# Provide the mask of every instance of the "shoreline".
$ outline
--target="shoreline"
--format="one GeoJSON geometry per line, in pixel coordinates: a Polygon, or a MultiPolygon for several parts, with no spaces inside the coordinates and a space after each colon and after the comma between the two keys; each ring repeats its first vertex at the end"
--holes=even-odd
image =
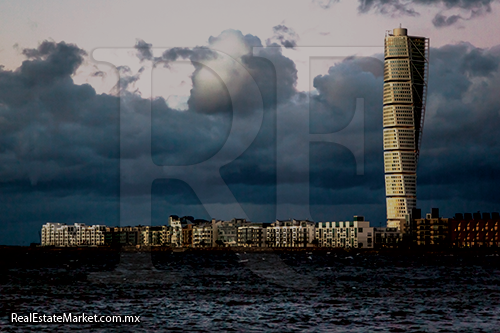
{"type": "Polygon", "coordinates": [[[287,248],[281,247],[215,247],[193,248],[183,248],[156,246],[124,246],[120,247],[100,246],[77,247],[25,246],[16,246],[0,245],[0,254],[23,252],[27,254],[32,253],[58,253],[85,252],[92,253],[99,252],[122,253],[149,253],[162,252],[198,254],[207,253],[299,253],[326,254],[354,254],[377,255],[457,255],[463,254],[468,255],[495,254],[500,255],[500,248],[487,247],[481,248],[448,248],[444,249],[432,248],[389,248],[367,249],[334,248],[320,247],[291,247],[287,248]]]}

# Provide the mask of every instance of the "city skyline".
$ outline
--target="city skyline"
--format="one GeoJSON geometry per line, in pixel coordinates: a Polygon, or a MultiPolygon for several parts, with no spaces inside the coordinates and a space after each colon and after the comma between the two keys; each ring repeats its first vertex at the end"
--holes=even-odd
{"type": "Polygon", "coordinates": [[[88,2],[85,9],[81,3],[19,1],[0,3],[0,169],[0,244],[26,245],[37,240],[41,225],[48,222],[118,225],[141,224],[139,217],[150,213],[152,226],[163,224],[171,214],[225,219],[240,217],[255,221],[295,218],[319,221],[346,220],[355,215],[363,215],[376,226],[386,224],[383,135],[384,37],[387,30],[403,25],[411,35],[431,38],[427,109],[418,165],[418,207],[425,211],[438,206],[445,217],[458,212],[499,211],[499,149],[500,101],[497,94],[500,81],[500,36],[497,22],[500,15],[499,1],[358,1],[311,1],[305,3],[277,2],[262,12],[263,3],[215,1],[208,4],[152,1],[145,5],[88,2]],[[126,60],[104,62],[101,50],[128,49],[126,60]],[[320,55],[318,48],[352,47],[354,57],[336,54],[320,55]],[[173,176],[169,181],[156,176],[154,166],[166,166],[173,176]],[[133,177],[124,193],[120,173],[133,177]],[[363,105],[363,118],[355,118],[359,106],[363,105]],[[233,133],[235,120],[241,120],[239,130],[233,133]],[[338,133],[333,142],[325,138],[331,133],[338,133]],[[224,160],[219,152],[224,150],[231,160],[224,160]],[[202,169],[184,167],[205,163],[202,169]],[[194,186],[180,181],[191,177],[194,186]],[[361,143],[353,149],[344,143],[361,143]],[[211,177],[218,172],[222,183],[211,177]],[[233,105],[241,106],[236,117],[233,105]]]}

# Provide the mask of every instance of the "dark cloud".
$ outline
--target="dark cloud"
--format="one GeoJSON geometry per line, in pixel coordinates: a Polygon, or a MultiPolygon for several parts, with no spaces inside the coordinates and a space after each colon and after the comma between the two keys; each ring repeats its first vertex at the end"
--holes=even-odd
{"type": "Polygon", "coordinates": [[[321,8],[326,9],[330,8],[332,5],[340,1],[338,0],[312,0],[313,2],[314,3],[321,7],[321,8]]]}
{"type": "MultiPolygon", "coordinates": [[[[447,16],[442,13],[437,13],[432,22],[438,28],[450,26],[462,20],[469,20],[487,13],[491,12],[491,4],[496,0],[415,0],[411,1],[407,0],[359,0],[358,10],[360,13],[375,12],[385,15],[396,16],[404,15],[409,16],[416,16],[420,14],[415,8],[415,6],[432,6],[440,8],[444,10],[457,9],[463,10],[464,12],[468,13],[468,17],[455,14],[447,16]]],[[[312,0],[326,10],[334,3],[338,1],[327,1],[327,2],[312,0]]]]}
{"type": "MultiPolygon", "coordinates": [[[[159,65],[181,59],[196,63],[188,111],[169,108],[163,98],[147,99],[124,88],[118,96],[96,93],[90,85],[75,85],[71,77],[82,63],[86,53],[71,44],[46,42],[39,48],[26,51],[27,60],[15,71],[0,71],[0,209],[2,219],[0,243],[7,243],[16,225],[31,228],[30,235],[34,236],[43,222],[50,221],[118,224],[119,220],[119,179],[120,158],[137,163],[132,175],[139,180],[149,178],[150,170],[143,167],[142,161],[149,160],[160,166],[186,166],[209,161],[207,169],[191,176],[206,188],[212,186],[208,170],[215,165],[226,184],[252,220],[271,221],[276,215],[276,182],[281,170],[277,170],[278,148],[287,165],[286,177],[280,178],[291,193],[286,204],[294,205],[300,196],[297,189],[305,178],[310,182],[310,213],[314,219],[338,220],[362,213],[375,224],[383,224],[385,211],[382,138],[382,55],[347,58],[313,80],[317,93],[310,96],[295,89],[297,71],[292,60],[285,57],[278,47],[263,47],[253,55],[252,47],[262,47],[260,38],[230,29],[209,40],[211,48],[221,51],[222,56],[209,49],[169,49],[161,57],[145,59],[159,65]],[[232,126],[232,103],[222,82],[222,76],[240,90],[233,98],[244,102],[248,118],[255,111],[256,101],[247,96],[248,78],[241,79],[222,57],[228,55],[248,72],[260,91],[264,109],[263,121],[248,149],[243,149],[237,158],[221,167],[218,160],[211,160],[225,145],[232,126]],[[341,131],[352,121],[356,98],[364,98],[365,114],[363,131],[365,155],[364,176],[357,175],[354,154],[344,146],[320,141],[309,144],[308,166],[298,158],[303,145],[309,143],[309,134],[323,134],[341,131]],[[308,112],[309,132],[297,131],[308,112]],[[128,118],[119,118],[125,112],[128,118]]],[[[428,104],[418,171],[418,203],[425,210],[434,202],[449,202],[443,214],[450,216],[472,201],[480,211],[498,204],[500,197],[495,186],[500,180],[500,137],[495,134],[500,126],[499,68],[500,48],[480,49],[465,43],[431,49],[428,104]]],[[[165,223],[165,216],[174,213],[207,218],[205,209],[192,189],[183,181],[170,179],[152,184],[154,224],[165,223]]],[[[148,205],[143,189],[129,194],[135,210],[148,205]]],[[[126,67],[120,67],[121,76],[131,85],[137,74],[126,67]]],[[[224,208],[224,201],[215,188],[209,202],[224,208]]],[[[249,123],[247,128],[236,136],[235,150],[241,146],[239,140],[256,125],[249,123]]],[[[360,140],[359,133],[339,132],[349,140],[360,140]]]]}
{"type": "MultiPolygon", "coordinates": [[[[206,48],[167,50],[155,65],[185,57],[194,63],[196,70],[193,76],[193,89],[190,100],[190,109],[182,112],[168,108],[162,98],[152,101],[126,89],[137,80],[142,72],[134,73],[127,66],[119,66],[121,97],[96,93],[90,85],[75,85],[71,77],[82,62],[85,52],[72,44],[45,42],[39,49],[24,51],[28,58],[17,71],[0,71],[0,161],[1,193],[23,199],[14,204],[2,205],[1,212],[9,210],[7,222],[37,221],[38,225],[47,221],[65,217],[62,212],[54,213],[52,218],[46,214],[37,214],[37,206],[27,202],[41,193],[54,202],[45,209],[73,210],[73,206],[61,206],[62,198],[73,196],[81,197],[81,206],[89,207],[89,200],[117,203],[119,157],[141,160],[149,131],[142,125],[153,110],[153,160],[159,165],[187,165],[203,161],[216,153],[224,144],[231,125],[230,99],[225,95],[209,89],[216,85],[225,89],[218,75],[225,75],[230,78],[230,83],[240,88],[236,98],[246,101],[248,112],[252,112],[254,101],[248,99],[245,89],[248,83],[232,76],[235,72],[206,48]],[[124,149],[119,150],[120,97],[122,101],[122,112],[130,112],[133,116],[121,128],[124,149]],[[213,80],[207,83],[204,70],[213,70],[213,80]],[[214,61],[206,66],[200,66],[197,61],[214,61]],[[207,110],[210,105],[204,98],[212,98],[214,107],[207,110]]],[[[295,94],[296,69],[292,61],[283,56],[279,49],[262,50],[276,61],[277,69],[267,60],[252,55],[252,46],[262,46],[258,38],[251,35],[243,36],[239,31],[229,31],[210,39],[211,45],[234,59],[247,71],[263,92],[265,109],[270,110],[275,106],[276,87],[275,70],[283,70],[285,81],[280,88],[285,97],[295,94]],[[235,55],[223,48],[227,38],[242,42],[235,55]]],[[[176,191],[170,191],[172,197],[169,202],[177,206],[197,204],[191,196],[175,195],[176,191]]],[[[255,140],[263,151],[269,148],[268,137],[255,140]]],[[[265,168],[266,172],[272,168],[273,154],[269,155],[269,165],[265,168]]],[[[79,221],[91,222],[82,214],[79,221]]],[[[97,203],[96,213],[105,206],[97,203]]],[[[267,111],[266,117],[272,119],[272,111],[267,111]]],[[[146,171],[140,170],[139,177],[146,171]]]]}
{"type": "Polygon", "coordinates": [[[86,52],[71,44],[67,44],[63,42],[57,44],[53,42],[45,41],[35,49],[26,49],[22,51],[30,60],[24,61],[20,68],[21,74],[18,78],[23,80],[23,84],[34,86],[41,82],[52,82],[60,79],[67,78],[82,64],[86,52]]]}
{"type": "Polygon", "coordinates": [[[338,65],[330,68],[327,75],[317,76],[314,80],[313,84],[319,93],[317,96],[313,96],[311,103],[312,108],[311,113],[311,133],[329,133],[338,131],[347,126],[350,122],[354,114],[356,98],[364,98],[369,100],[368,106],[380,104],[382,94],[381,89],[383,81],[383,62],[378,59],[370,57],[361,57],[359,58],[348,58],[338,65]]]}
{"type": "Polygon", "coordinates": [[[432,21],[433,24],[438,28],[450,26],[462,20],[470,20],[482,16],[486,13],[491,12],[491,4],[494,0],[484,0],[482,1],[464,1],[457,4],[455,1],[443,1],[447,9],[455,8],[459,8],[468,12],[468,17],[456,14],[454,15],[446,16],[441,13],[436,14],[436,15],[432,21]]]}
{"type": "Polygon", "coordinates": [[[106,75],[106,73],[102,71],[99,71],[99,70],[91,74],[94,77],[105,77],[106,75]]]}
{"type": "Polygon", "coordinates": [[[492,10],[491,9],[491,4],[496,0],[418,0],[417,3],[424,4],[442,3],[448,8],[459,8],[466,9],[475,10],[483,8],[488,11],[492,10]]]}
{"type": "Polygon", "coordinates": [[[446,45],[437,49],[432,49],[430,56],[431,70],[429,88],[434,94],[438,93],[449,100],[460,100],[466,98],[468,93],[475,88],[474,81],[474,77],[494,77],[498,71],[499,53],[497,48],[485,50],[475,47],[467,43],[461,43],[453,45],[446,45]]]}
{"type": "Polygon", "coordinates": [[[500,100],[495,92],[500,81],[498,66],[500,55],[497,48],[486,50],[476,48],[469,44],[462,43],[431,50],[431,58],[428,111],[424,132],[420,162],[419,182],[424,189],[422,199],[435,197],[463,200],[482,200],[488,202],[499,202],[499,197],[492,189],[491,185],[499,182],[499,169],[496,157],[500,151],[500,141],[497,135],[492,135],[500,125],[500,100]]]}
{"type": "Polygon", "coordinates": [[[498,54],[493,54],[490,52],[485,52],[483,49],[473,48],[464,56],[463,61],[462,69],[470,75],[473,76],[489,76],[494,74],[498,70],[499,62],[498,54]]]}
{"type": "MultiPolygon", "coordinates": [[[[364,140],[364,176],[356,175],[356,165],[355,156],[347,147],[333,143],[319,142],[311,145],[311,168],[310,172],[311,192],[311,202],[314,206],[329,205],[366,205],[373,204],[384,205],[384,192],[382,151],[382,115],[380,111],[382,107],[383,63],[380,59],[381,55],[374,57],[351,57],[330,68],[327,75],[317,76],[314,80],[314,85],[319,95],[311,97],[310,106],[310,132],[319,134],[340,132],[344,136],[353,141],[364,140]],[[356,101],[359,97],[364,100],[364,124],[359,125],[364,138],[357,132],[342,132],[353,120],[356,101]]],[[[382,218],[383,210],[378,213],[370,214],[371,218],[382,218]]],[[[320,216],[324,216],[320,212],[316,212],[320,216]]]]}
{"type": "MultiPolygon", "coordinates": [[[[81,171],[94,170],[94,175],[117,174],[114,170],[118,154],[114,146],[117,141],[118,98],[107,95],[97,95],[90,85],[75,85],[70,77],[82,62],[85,52],[74,45],[62,43],[44,42],[38,49],[26,51],[30,58],[15,71],[0,71],[0,126],[2,133],[0,140],[2,148],[0,176],[4,184],[14,184],[18,181],[29,179],[31,184],[36,185],[52,181],[58,184],[55,188],[71,183],[64,180],[67,176],[86,178],[89,174],[81,171]]],[[[91,175],[85,182],[93,184],[91,175]]],[[[94,186],[94,190],[99,192],[99,186],[94,186]]],[[[100,179],[97,183],[103,184],[100,179]]]]}
{"type": "Polygon", "coordinates": [[[137,57],[142,61],[148,60],[153,61],[154,66],[159,63],[168,68],[170,63],[179,59],[186,59],[196,61],[216,58],[216,53],[212,52],[209,48],[205,47],[187,48],[177,47],[171,48],[163,52],[160,57],[154,57],[152,52],[153,44],[148,43],[141,39],[138,39],[135,46],[134,46],[137,50],[137,57]]]}
{"type": "Polygon", "coordinates": [[[435,26],[439,28],[442,27],[446,27],[454,24],[460,20],[461,20],[465,19],[461,16],[459,15],[452,15],[447,17],[441,14],[437,14],[433,19],[432,22],[435,26]]]}
{"type": "Polygon", "coordinates": [[[119,81],[115,87],[114,86],[114,90],[123,92],[127,90],[132,85],[140,79],[140,76],[144,69],[144,67],[141,67],[139,71],[137,73],[133,74],[131,70],[128,66],[118,66],[117,69],[119,73],[120,77],[119,81]]]}
{"type": "MultiPolygon", "coordinates": [[[[261,51],[262,55],[271,60],[276,66],[262,57],[255,57],[252,53],[254,47],[263,47],[261,40],[257,37],[249,34],[245,35],[236,30],[226,30],[218,36],[210,36],[209,41],[209,47],[183,48],[172,48],[163,52],[162,56],[153,59],[155,66],[161,65],[168,67],[173,62],[180,59],[191,61],[195,69],[192,78],[193,87],[188,102],[189,109],[199,113],[214,114],[230,114],[232,102],[222,77],[239,92],[232,97],[243,101],[249,113],[260,103],[247,94],[245,88],[251,79],[259,87],[266,110],[275,103],[276,89],[287,98],[295,94],[295,86],[297,78],[297,71],[294,62],[283,56],[280,49],[276,47],[265,48],[261,51]],[[280,71],[282,80],[277,83],[275,79],[275,71],[280,71]],[[237,75],[238,71],[245,71],[251,75],[237,75]],[[227,58],[236,61],[239,65],[231,65],[227,58]]],[[[288,28],[281,26],[278,30],[288,28]]]]}
{"type": "MultiPolygon", "coordinates": [[[[163,98],[158,98],[152,102],[152,147],[153,161],[159,165],[190,165],[202,162],[214,155],[224,144],[229,132],[231,125],[231,117],[228,117],[224,114],[207,115],[203,114],[195,114],[191,109],[183,112],[179,112],[168,107],[163,98]]],[[[134,110],[140,107],[135,105],[134,110]]]]}
{"type": "Polygon", "coordinates": [[[414,16],[419,14],[410,6],[411,2],[398,0],[360,0],[358,8],[359,12],[366,13],[373,10],[382,14],[397,15],[405,15],[414,16]]]}
{"type": "Polygon", "coordinates": [[[152,44],[147,43],[143,40],[138,38],[135,47],[138,50],[137,55],[141,61],[146,60],[151,60],[153,59],[153,55],[151,50],[152,46],[152,44]]]}
{"type": "Polygon", "coordinates": [[[195,62],[198,61],[210,59],[216,59],[216,54],[209,49],[205,47],[200,47],[192,49],[188,48],[175,47],[168,50],[163,53],[161,58],[156,60],[161,62],[166,65],[170,62],[176,61],[178,59],[188,59],[195,62]]]}
{"type": "Polygon", "coordinates": [[[293,48],[297,46],[298,35],[296,33],[293,29],[289,28],[284,25],[278,25],[273,27],[273,33],[274,33],[273,37],[267,40],[267,45],[271,45],[274,43],[278,42],[278,44],[286,48],[293,48]]]}
{"type": "MultiPolygon", "coordinates": [[[[456,205],[448,205],[448,209],[463,210],[459,206],[473,201],[487,207],[493,207],[500,199],[493,186],[500,181],[500,171],[497,157],[500,152],[500,142],[496,132],[500,125],[500,99],[497,93],[500,77],[498,66],[500,59],[500,48],[480,49],[465,43],[431,49],[429,91],[422,147],[420,154],[418,184],[420,205],[429,210],[429,202],[453,201],[456,205]]],[[[353,155],[342,146],[326,143],[314,144],[311,149],[311,201],[319,205],[331,202],[373,204],[384,198],[382,147],[381,137],[382,81],[380,74],[381,60],[349,59],[329,69],[329,74],[315,77],[314,84],[319,93],[311,99],[311,133],[327,133],[341,130],[352,120],[355,97],[363,97],[365,101],[365,177],[356,176],[353,155]]]]}
{"type": "Polygon", "coordinates": [[[495,0],[415,0],[411,1],[403,0],[359,0],[359,8],[360,12],[367,12],[371,10],[378,11],[385,14],[390,13],[412,15],[417,14],[412,5],[430,6],[428,5],[437,6],[442,6],[448,9],[458,8],[475,12],[484,10],[488,12],[491,11],[491,4],[495,0]]]}

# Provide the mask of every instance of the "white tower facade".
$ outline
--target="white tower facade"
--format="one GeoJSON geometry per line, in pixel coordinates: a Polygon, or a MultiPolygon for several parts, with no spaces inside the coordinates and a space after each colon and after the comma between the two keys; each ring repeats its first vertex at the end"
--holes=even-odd
{"type": "Polygon", "coordinates": [[[383,121],[384,163],[387,215],[387,226],[404,230],[404,224],[412,209],[416,207],[416,185],[417,177],[416,172],[425,111],[427,88],[429,39],[424,37],[408,36],[406,28],[395,28],[392,33],[387,33],[385,39],[384,87],[383,92],[383,121]]]}

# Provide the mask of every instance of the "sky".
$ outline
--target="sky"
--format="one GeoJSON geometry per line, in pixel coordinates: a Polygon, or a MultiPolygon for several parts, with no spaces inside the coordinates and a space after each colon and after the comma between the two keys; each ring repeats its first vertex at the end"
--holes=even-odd
{"type": "Polygon", "coordinates": [[[417,174],[417,206],[425,212],[438,206],[443,217],[452,217],[456,212],[500,211],[500,134],[500,2],[495,0],[434,0],[188,1],[0,1],[0,245],[25,245],[39,241],[39,230],[45,222],[121,225],[166,225],[169,215],[189,215],[204,219],[242,217],[259,223],[288,218],[322,221],[344,221],[361,214],[376,227],[386,225],[382,132],[383,47],[385,32],[403,25],[411,35],[431,38],[427,106],[417,174]]]}

